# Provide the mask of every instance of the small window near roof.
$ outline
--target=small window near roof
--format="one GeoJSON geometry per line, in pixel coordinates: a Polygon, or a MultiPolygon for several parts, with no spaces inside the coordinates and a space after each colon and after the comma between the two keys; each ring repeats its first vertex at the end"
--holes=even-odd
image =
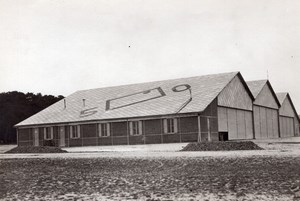
{"type": "Polygon", "coordinates": [[[78,125],[73,125],[71,126],[70,127],[70,138],[75,139],[80,137],[80,126],[78,125]]]}
{"type": "Polygon", "coordinates": [[[142,135],[142,121],[133,121],[129,122],[130,131],[130,135],[142,135]]]}
{"type": "Polygon", "coordinates": [[[99,136],[102,137],[106,137],[110,136],[110,124],[108,123],[100,123],[99,125],[98,123],[98,128],[99,136]]]}
{"type": "Polygon", "coordinates": [[[53,138],[53,127],[45,127],[44,130],[44,139],[47,140],[52,140],[53,138]]]}

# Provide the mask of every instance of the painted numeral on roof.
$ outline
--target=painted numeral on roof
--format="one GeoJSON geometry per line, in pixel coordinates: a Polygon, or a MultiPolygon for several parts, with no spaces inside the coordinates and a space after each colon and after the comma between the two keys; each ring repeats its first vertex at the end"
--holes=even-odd
{"type": "Polygon", "coordinates": [[[191,86],[187,84],[180,84],[182,85],[178,85],[172,88],[172,91],[175,92],[180,92],[188,90],[192,89],[191,88],[191,86]]]}

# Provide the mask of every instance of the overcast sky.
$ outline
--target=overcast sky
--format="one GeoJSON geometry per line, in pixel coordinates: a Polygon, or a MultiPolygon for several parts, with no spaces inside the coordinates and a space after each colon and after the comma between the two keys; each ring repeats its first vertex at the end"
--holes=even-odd
{"type": "Polygon", "coordinates": [[[269,79],[276,92],[289,91],[299,113],[300,111],[300,1],[276,0],[269,1],[257,0],[242,1],[238,0],[206,0],[199,1],[177,0],[70,0],[0,0],[0,92],[17,91],[67,96],[77,90],[125,84],[185,77],[233,71],[240,71],[246,80],[266,79],[269,71],[269,79]]]}

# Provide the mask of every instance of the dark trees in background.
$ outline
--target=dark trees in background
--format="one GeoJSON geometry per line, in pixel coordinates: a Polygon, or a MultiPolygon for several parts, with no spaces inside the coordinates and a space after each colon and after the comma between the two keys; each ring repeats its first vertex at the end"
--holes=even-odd
{"type": "Polygon", "coordinates": [[[5,144],[12,143],[16,143],[16,130],[13,126],[18,123],[33,115],[51,105],[65,97],[61,96],[56,97],[51,95],[44,95],[44,96],[40,93],[36,94],[30,93],[25,94],[21,92],[14,91],[10,92],[0,93],[0,144],[5,143],[5,144]]]}

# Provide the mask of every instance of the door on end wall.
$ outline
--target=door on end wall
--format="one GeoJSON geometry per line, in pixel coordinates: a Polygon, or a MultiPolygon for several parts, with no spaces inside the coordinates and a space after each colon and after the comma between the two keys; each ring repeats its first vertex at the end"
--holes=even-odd
{"type": "Polygon", "coordinates": [[[65,130],[64,126],[60,126],[59,129],[59,146],[61,147],[65,147],[65,130]]]}
{"type": "Polygon", "coordinates": [[[39,146],[39,129],[37,128],[32,129],[34,130],[34,134],[33,139],[34,146],[39,146]]]}

